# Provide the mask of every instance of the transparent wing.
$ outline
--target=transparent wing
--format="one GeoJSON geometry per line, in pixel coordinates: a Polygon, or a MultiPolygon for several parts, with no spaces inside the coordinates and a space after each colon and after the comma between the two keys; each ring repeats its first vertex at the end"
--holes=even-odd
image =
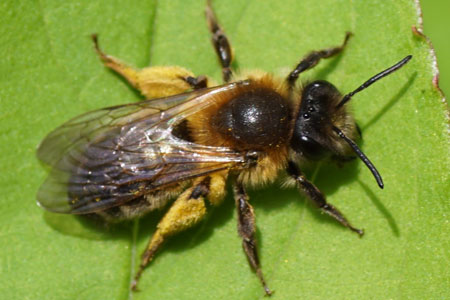
{"type": "Polygon", "coordinates": [[[49,134],[40,145],[37,153],[39,158],[52,167],[51,173],[38,192],[38,203],[46,209],[56,212],[82,214],[95,212],[119,205],[171,184],[232,167],[245,161],[243,154],[224,147],[213,147],[196,144],[176,137],[172,133],[174,126],[189,116],[213,104],[212,96],[229,91],[247,82],[243,81],[221,86],[160,99],[143,101],[139,103],[107,108],[87,113],[69,121],[49,134]]]}

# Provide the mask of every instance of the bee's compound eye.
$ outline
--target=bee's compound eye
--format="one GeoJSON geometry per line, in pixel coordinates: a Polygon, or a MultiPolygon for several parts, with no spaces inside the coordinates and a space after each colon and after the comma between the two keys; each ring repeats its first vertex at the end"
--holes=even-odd
{"type": "Polygon", "coordinates": [[[326,107],[331,100],[336,97],[340,98],[339,92],[334,85],[326,81],[321,80],[317,80],[305,86],[302,93],[302,99],[305,99],[304,109],[308,110],[311,112],[315,110],[315,106],[319,106],[319,108],[326,107]]]}
{"type": "Polygon", "coordinates": [[[326,149],[325,149],[317,142],[313,139],[305,135],[302,135],[297,141],[296,146],[295,144],[294,150],[303,154],[308,158],[311,159],[320,159],[324,157],[326,153],[326,149]]]}

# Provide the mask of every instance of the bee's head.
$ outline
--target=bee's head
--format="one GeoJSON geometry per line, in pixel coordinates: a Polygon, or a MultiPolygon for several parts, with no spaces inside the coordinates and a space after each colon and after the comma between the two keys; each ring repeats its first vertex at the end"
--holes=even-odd
{"type": "Polygon", "coordinates": [[[307,84],[302,91],[301,102],[295,123],[291,144],[293,150],[309,159],[321,159],[328,156],[344,157],[352,154],[351,147],[334,131],[334,127],[338,127],[343,131],[345,135],[351,138],[357,138],[359,135],[357,131],[357,127],[351,115],[346,111],[345,106],[338,104],[343,98],[335,86],[326,81],[319,80],[307,84]]]}
{"type": "Polygon", "coordinates": [[[294,130],[291,140],[291,148],[297,153],[309,159],[320,159],[329,156],[333,156],[344,159],[353,154],[360,158],[372,172],[379,186],[382,188],[383,184],[381,177],[375,167],[360,149],[352,139],[359,138],[359,131],[357,126],[351,115],[346,110],[345,105],[351,98],[355,94],[371,85],[373,83],[398,69],[410,60],[412,56],[407,56],[395,65],[376,75],[371,78],[355,90],[343,96],[339,92],[332,84],[326,81],[315,81],[306,85],[302,91],[301,102],[295,122],[294,130]]]}

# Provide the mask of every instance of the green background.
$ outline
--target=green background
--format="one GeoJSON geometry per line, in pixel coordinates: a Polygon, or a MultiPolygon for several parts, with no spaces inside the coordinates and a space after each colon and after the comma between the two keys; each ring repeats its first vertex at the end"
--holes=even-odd
{"type": "Polygon", "coordinates": [[[424,32],[430,37],[437,55],[437,60],[440,71],[440,86],[446,96],[450,91],[450,41],[448,29],[450,25],[450,20],[449,16],[450,8],[450,2],[446,1],[432,0],[421,1],[422,10],[424,18],[424,32]]]}
{"type": "MultiPolygon", "coordinates": [[[[425,40],[412,34],[411,25],[419,26],[414,1],[358,1],[354,0],[254,1],[214,1],[216,11],[234,46],[239,68],[256,68],[284,74],[308,51],[339,44],[348,29],[356,34],[342,55],[324,62],[302,76],[303,80],[319,78],[331,81],[344,92],[352,90],[365,80],[409,54],[415,55],[409,65],[354,97],[352,103],[355,116],[364,133],[363,149],[380,171],[386,183],[385,190],[379,190],[371,175],[361,162],[352,162],[341,168],[326,164],[307,170],[315,183],[354,224],[366,229],[366,235],[360,239],[314,209],[294,190],[279,190],[276,185],[250,193],[256,215],[263,270],[276,299],[443,299],[449,296],[449,159],[447,105],[431,82],[434,75],[428,45],[425,40]]],[[[220,80],[220,69],[211,47],[203,15],[204,1],[130,1],[40,1],[1,1],[0,7],[0,188],[2,192],[0,215],[0,295],[5,299],[263,299],[263,290],[248,265],[236,232],[236,218],[231,197],[219,208],[213,209],[201,225],[171,240],[142,277],[140,293],[130,294],[127,287],[140,256],[162,213],[153,213],[140,222],[105,228],[69,216],[46,213],[35,204],[35,194],[47,171],[35,158],[35,149],[47,133],[71,117],[93,109],[139,100],[138,95],[115,75],[104,68],[95,55],[88,35],[96,32],[105,51],[137,66],[156,65],[179,65],[220,80]]],[[[433,39],[442,71],[441,84],[444,90],[450,91],[447,29],[449,4],[426,0],[424,12],[425,31],[433,39]]]]}

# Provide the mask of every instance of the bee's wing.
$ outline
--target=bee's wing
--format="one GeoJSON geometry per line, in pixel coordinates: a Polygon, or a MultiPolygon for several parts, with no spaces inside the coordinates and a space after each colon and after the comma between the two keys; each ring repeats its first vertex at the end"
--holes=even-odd
{"type": "Polygon", "coordinates": [[[173,127],[187,117],[211,105],[215,95],[226,92],[247,82],[241,81],[210,89],[201,90],[160,99],[143,101],[139,103],[107,108],[88,113],[69,121],[49,134],[41,144],[38,150],[38,157],[53,168],[38,192],[37,198],[40,205],[49,210],[57,212],[82,214],[94,212],[117,206],[170,184],[229,168],[245,161],[243,154],[224,147],[213,147],[200,145],[178,138],[172,134],[173,127]]]}

